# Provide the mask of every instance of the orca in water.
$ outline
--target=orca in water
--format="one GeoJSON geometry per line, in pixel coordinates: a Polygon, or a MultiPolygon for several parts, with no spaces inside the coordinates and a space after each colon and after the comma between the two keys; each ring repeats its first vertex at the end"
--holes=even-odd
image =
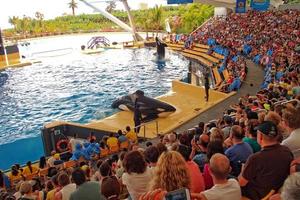
{"type": "Polygon", "coordinates": [[[163,43],[158,37],[154,38],[156,39],[157,52],[157,56],[158,60],[165,60],[165,47],[167,47],[167,44],[163,43]]]}
{"type": "Polygon", "coordinates": [[[139,107],[140,111],[143,117],[143,122],[148,121],[155,119],[159,117],[166,117],[175,112],[176,108],[164,102],[159,101],[159,100],[144,96],[144,92],[140,90],[137,90],[136,92],[119,98],[112,103],[112,108],[118,108],[121,110],[130,111],[134,112],[135,106],[135,104],[136,100],[139,107]]]}

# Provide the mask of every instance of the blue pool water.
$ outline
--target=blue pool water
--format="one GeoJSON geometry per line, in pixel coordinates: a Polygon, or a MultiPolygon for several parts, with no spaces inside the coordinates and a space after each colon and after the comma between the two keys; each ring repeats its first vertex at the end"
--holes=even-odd
{"type": "Polygon", "coordinates": [[[44,154],[40,134],[40,130],[44,124],[56,120],[61,120],[82,123],[86,123],[92,120],[104,118],[118,111],[110,108],[111,102],[118,97],[139,89],[145,91],[146,95],[153,97],[164,94],[170,89],[172,80],[186,77],[188,61],[176,54],[169,52],[167,56],[169,59],[164,67],[159,66],[154,60],[154,49],[129,49],[109,50],[97,55],[82,55],[79,50],[80,42],[86,41],[86,36],[74,36],[32,41],[27,53],[41,50],[47,48],[56,48],[67,47],[72,50],[65,55],[37,54],[36,58],[41,59],[42,63],[20,68],[8,69],[0,73],[0,169],[6,169],[14,163],[24,163],[28,160],[36,160],[44,154]]]}

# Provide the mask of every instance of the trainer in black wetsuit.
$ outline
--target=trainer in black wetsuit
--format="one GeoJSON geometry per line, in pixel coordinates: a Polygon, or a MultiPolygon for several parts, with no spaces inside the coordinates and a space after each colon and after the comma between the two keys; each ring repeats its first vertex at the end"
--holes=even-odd
{"type": "Polygon", "coordinates": [[[137,104],[137,100],[136,98],[134,113],[134,123],[135,125],[134,129],[135,133],[137,133],[138,134],[140,130],[141,120],[142,122],[142,117],[139,107],[138,102],[137,104]]]}
{"type": "Polygon", "coordinates": [[[210,86],[209,81],[209,73],[206,73],[205,76],[205,93],[206,97],[205,95],[206,102],[208,102],[209,96],[209,90],[210,86]]]}

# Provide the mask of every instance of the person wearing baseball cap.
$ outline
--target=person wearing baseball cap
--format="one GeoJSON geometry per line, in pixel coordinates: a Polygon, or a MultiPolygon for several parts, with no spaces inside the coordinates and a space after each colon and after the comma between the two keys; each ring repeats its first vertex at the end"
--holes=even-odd
{"type": "Polygon", "coordinates": [[[258,133],[260,133],[266,136],[270,139],[275,138],[279,135],[278,132],[277,127],[273,122],[269,121],[264,121],[263,123],[254,128],[254,130],[258,131],[258,133]]]}
{"type": "Polygon", "coordinates": [[[258,152],[250,156],[247,161],[240,174],[239,179],[240,186],[242,187],[242,195],[254,200],[261,199],[267,195],[271,190],[277,191],[283,184],[285,180],[289,174],[290,164],[293,159],[293,155],[291,151],[286,147],[279,144],[278,141],[279,133],[276,126],[273,122],[269,121],[266,121],[254,128],[257,132],[257,141],[260,145],[262,149],[258,152]]]}

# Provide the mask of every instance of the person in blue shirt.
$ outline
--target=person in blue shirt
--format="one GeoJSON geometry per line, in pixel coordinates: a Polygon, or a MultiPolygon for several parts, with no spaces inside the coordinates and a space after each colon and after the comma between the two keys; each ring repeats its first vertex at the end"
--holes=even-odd
{"type": "Polygon", "coordinates": [[[229,87],[228,89],[230,93],[232,91],[236,91],[240,88],[241,84],[241,81],[239,77],[236,77],[229,87]]]}
{"type": "Polygon", "coordinates": [[[117,132],[119,144],[123,143],[124,142],[128,141],[128,138],[124,135],[122,130],[118,130],[118,132],[117,132]]]}
{"type": "Polygon", "coordinates": [[[1,188],[5,189],[10,188],[10,182],[8,176],[0,170],[0,188],[1,188]]]}
{"type": "Polygon", "coordinates": [[[232,169],[231,174],[232,175],[236,177],[240,174],[241,170],[242,164],[245,163],[250,155],[254,153],[251,147],[248,143],[243,142],[244,134],[243,130],[240,126],[236,125],[233,125],[230,131],[230,140],[232,141],[233,145],[225,151],[225,155],[227,156],[230,161],[232,169]]]}

